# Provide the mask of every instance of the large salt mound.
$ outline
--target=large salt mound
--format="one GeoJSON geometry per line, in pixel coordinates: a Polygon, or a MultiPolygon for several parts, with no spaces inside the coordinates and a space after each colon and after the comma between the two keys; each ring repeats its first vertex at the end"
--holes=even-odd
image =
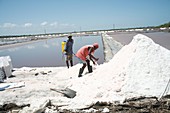
{"type": "Polygon", "coordinates": [[[133,95],[139,96],[137,95],[142,95],[151,96],[149,95],[155,96],[159,96],[163,93],[170,78],[170,51],[164,48],[159,45],[154,43],[151,39],[143,35],[136,35],[130,44],[125,48],[123,48],[127,50],[125,51],[130,51],[131,56],[132,57],[128,58],[128,64],[126,67],[126,82],[123,87],[122,90],[124,93],[129,95],[130,96],[135,96],[133,95]]]}
{"type": "Polygon", "coordinates": [[[91,103],[98,101],[115,101],[119,100],[120,101],[126,98],[136,96],[159,96],[163,93],[166,86],[170,77],[170,51],[153,42],[151,39],[141,34],[135,36],[130,44],[123,47],[109,62],[99,66],[93,73],[71,81],[71,83],[67,86],[77,91],[77,95],[74,99],[70,101],[69,108],[74,108],[78,106],[81,107],[84,105],[88,105],[91,103]]]}

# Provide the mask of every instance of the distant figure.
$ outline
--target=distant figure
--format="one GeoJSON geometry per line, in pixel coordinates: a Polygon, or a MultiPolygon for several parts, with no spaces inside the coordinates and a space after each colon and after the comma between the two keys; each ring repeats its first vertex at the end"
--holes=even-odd
{"type": "Polygon", "coordinates": [[[73,66],[73,48],[72,50],[74,41],[72,38],[72,36],[68,36],[68,40],[67,40],[65,48],[66,56],[66,64],[69,69],[69,62],[70,60],[70,65],[73,66]]]}
{"type": "Polygon", "coordinates": [[[77,51],[76,55],[81,61],[82,59],[83,64],[82,68],[80,68],[78,77],[82,77],[82,74],[86,66],[87,65],[89,73],[92,73],[93,72],[92,67],[90,64],[90,60],[94,63],[92,64],[96,64],[96,61],[100,60],[98,59],[100,58],[95,58],[94,55],[95,50],[99,47],[98,43],[94,43],[93,45],[88,45],[84,46],[78,50],[78,53],[77,51]]]}

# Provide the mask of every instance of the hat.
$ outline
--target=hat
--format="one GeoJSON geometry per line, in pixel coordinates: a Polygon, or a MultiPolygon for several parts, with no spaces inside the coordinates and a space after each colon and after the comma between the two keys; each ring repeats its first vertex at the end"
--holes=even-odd
{"type": "Polygon", "coordinates": [[[97,49],[99,47],[98,43],[94,43],[93,46],[97,49]]]}
{"type": "Polygon", "coordinates": [[[72,38],[71,34],[69,37],[68,35],[68,38],[72,38]]]}

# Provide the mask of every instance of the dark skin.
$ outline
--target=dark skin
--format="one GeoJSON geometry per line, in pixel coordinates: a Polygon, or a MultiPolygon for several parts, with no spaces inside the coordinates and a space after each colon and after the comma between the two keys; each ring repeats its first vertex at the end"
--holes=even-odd
{"type": "Polygon", "coordinates": [[[93,63],[94,65],[96,60],[97,62],[99,59],[100,58],[95,58],[91,53],[98,48],[93,47],[90,47],[88,48],[89,52],[90,59],[93,63]],[[95,61],[94,62],[94,60],[95,60],[95,61]]]}

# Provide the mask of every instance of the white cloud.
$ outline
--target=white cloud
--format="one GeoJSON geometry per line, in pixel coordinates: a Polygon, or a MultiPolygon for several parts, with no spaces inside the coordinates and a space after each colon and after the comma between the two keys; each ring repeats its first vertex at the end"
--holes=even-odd
{"type": "Polygon", "coordinates": [[[8,23],[4,23],[3,27],[6,28],[11,28],[16,27],[16,24],[8,23]]]}
{"type": "Polygon", "coordinates": [[[68,24],[61,24],[61,26],[65,26],[66,27],[70,25],[68,24]]]}
{"type": "Polygon", "coordinates": [[[50,24],[50,26],[55,27],[59,26],[58,25],[58,22],[54,22],[50,24]]]}
{"type": "Polygon", "coordinates": [[[46,24],[49,22],[44,21],[46,22],[42,22],[41,25],[42,26],[48,25],[46,24]]]}
{"type": "Polygon", "coordinates": [[[65,27],[74,27],[76,25],[72,24],[62,23],[54,22],[50,24],[47,24],[49,23],[45,21],[43,22],[39,25],[44,26],[48,26],[46,25],[53,27],[58,27],[56,26],[65,27]]]}
{"type": "Polygon", "coordinates": [[[70,24],[64,23],[66,24],[60,24],[61,27],[75,27],[75,25],[74,24],[70,24]]]}
{"type": "Polygon", "coordinates": [[[26,23],[25,22],[24,27],[31,27],[32,25],[32,23],[26,23]]]}

